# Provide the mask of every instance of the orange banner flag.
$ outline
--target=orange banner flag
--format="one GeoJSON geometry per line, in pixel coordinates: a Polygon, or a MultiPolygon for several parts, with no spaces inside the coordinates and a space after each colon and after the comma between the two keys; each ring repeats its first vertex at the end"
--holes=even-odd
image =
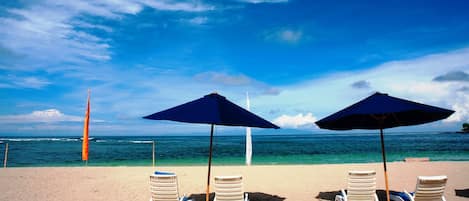
{"type": "Polygon", "coordinates": [[[84,122],[83,138],[82,145],[82,160],[84,161],[88,161],[88,151],[89,147],[88,144],[89,128],[90,102],[90,93],[88,89],[88,92],[87,106],[84,122]]]}

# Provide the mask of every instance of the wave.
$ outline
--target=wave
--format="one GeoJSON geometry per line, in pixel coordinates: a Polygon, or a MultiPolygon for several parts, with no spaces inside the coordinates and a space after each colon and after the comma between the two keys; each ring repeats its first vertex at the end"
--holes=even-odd
{"type": "Polygon", "coordinates": [[[149,144],[153,143],[153,141],[145,140],[111,140],[113,139],[107,140],[99,139],[94,141],[97,143],[123,143],[128,144],[126,143],[141,144],[149,144]]]}
{"type": "MultiPolygon", "coordinates": [[[[95,141],[98,140],[92,137],[88,137],[88,141],[95,141]]],[[[81,141],[83,141],[83,137],[82,137],[78,139],[81,141]]]]}
{"type": "Polygon", "coordinates": [[[154,142],[152,141],[130,141],[131,143],[142,144],[150,144],[154,142]]]}
{"type": "Polygon", "coordinates": [[[4,141],[15,142],[30,142],[47,141],[59,141],[63,142],[80,141],[80,139],[72,138],[0,138],[0,140],[4,141]]]}

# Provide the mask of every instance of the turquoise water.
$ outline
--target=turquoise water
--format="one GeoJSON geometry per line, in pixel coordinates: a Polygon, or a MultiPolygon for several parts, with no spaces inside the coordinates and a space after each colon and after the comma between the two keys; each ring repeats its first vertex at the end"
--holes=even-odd
{"type": "MultiPolygon", "coordinates": [[[[379,133],[353,134],[344,132],[337,134],[274,135],[253,135],[253,164],[315,164],[382,162],[379,133]]],[[[152,141],[156,141],[156,165],[206,165],[208,154],[209,136],[156,136],[148,137],[128,136],[126,137],[97,137],[90,142],[89,161],[88,166],[150,166],[152,162],[152,141]]],[[[4,157],[4,144],[9,142],[8,167],[53,166],[82,166],[81,155],[81,141],[79,137],[0,137],[0,158],[4,157]]],[[[387,157],[387,161],[401,161],[407,157],[428,157],[433,161],[469,161],[469,136],[455,133],[386,133],[385,137],[387,157]]],[[[213,165],[239,165],[244,164],[245,136],[214,136],[213,165]]]]}

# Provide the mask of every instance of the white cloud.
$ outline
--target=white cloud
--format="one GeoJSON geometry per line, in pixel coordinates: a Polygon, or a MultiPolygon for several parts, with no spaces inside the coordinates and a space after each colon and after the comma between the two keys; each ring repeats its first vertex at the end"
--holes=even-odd
{"type": "Polygon", "coordinates": [[[455,111],[455,113],[448,118],[443,121],[448,122],[469,122],[469,94],[468,94],[464,92],[459,92],[455,94],[456,96],[453,104],[451,109],[455,111]]]}
{"type": "Polygon", "coordinates": [[[50,82],[46,80],[35,77],[26,77],[19,80],[15,81],[15,85],[16,85],[23,88],[32,88],[39,89],[44,87],[50,84],[50,82]]]}
{"type": "Polygon", "coordinates": [[[264,36],[264,39],[268,41],[275,41],[287,43],[291,44],[295,44],[299,42],[305,38],[305,35],[302,30],[298,29],[286,28],[280,28],[282,29],[278,29],[266,32],[264,36]]]}
{"type": "Polygon", "coordinates": [[[73,26],[82,28],[87,29],[92,29],[101,30],[107,32],[113,32],[113,29],[111,27],[103,25],[96,24],[92,24],[87,22],[81,21],[72,21],[71,23],[73,26]]]}
{"type": "Polygon", "coordinates": [[[4,83],[0,83],[0,88],[23,88],[40,89],[47,86],[51,84],[48,80],[42,78],[30,76],[26,77],[19,77],[11,75],[7,75],[9,76],[0,76],[0,77],[4,83]]]}
{"type": "Polygon", "coordinates": [[[241,2],[251,3],[255,4],[262,3],[286,3],[290,0],[238,0],[241,2]]]}
{"type": "Polygon", "coordinates": [[[307,127],[311,127],[315,126],[314,121],[315,123],[318,119],[311,114],[313,113],[308,113],[304,115],[303,116],[303,112],[293,116],[285,115],[285,114],[280,116],[273,120],[274,123],[282,128],[296,128],[307,127]]]}
{"type": "Polygon", "coordinates": [[[178,2],[162,0],[141,0],[138,2],[140,2],[145,5],[153,8],[158,10],[175,11],[197,12],[200,12],[214,10],[215,8],[214,6],[205,4],[199,1],[178,2]]]}
{"type": "MultiPolygon", "coordinates": [[[[26,69],[33,70],[54,64],[63,64],[63,62],[80,64],[92,62],[99,62],[111,60],[110,40],[104,35],[97,35],[94,30],[104,31],[108,33],[113,31],[110,27],[101,24],[91,23],[87,21],[91,17],[97,17],[114,20],[119,20],[128,15],[134,15],[140,12],[146,6],[154,9],[168,11],[193,12],[201,12],[215,9],[214,6],[202,3],[199,1],[191,1],[179,2],[162,0],[129,0],[107,1],[86,1],[80,0],[76,1],[60,0],[45,0],[32,3],[26,7],[22,8],[12,8],[6,9],[7,15],[0,16],[0,45],[17,55],[22,57],[22,62],[28,64],[33,63],[36,65],[29,65],[26,69]]],[[[208,20],[204,18],[195,18],[192,23],[204,23],[208,20]]],[[[15,66],[7,67],[10,70],[18,70],[15,66]]]]}
{"type": "MultiPolygon", "coordinates": [[[[463,90],[469,87],[469,82],[437,82],[432,80],[437,76],[443,75],[449,72],[462,71],[467,72],[469,69],[469,48],[448,52],[430,55],[408,60],[387,62],[367,70],[343,72],[327,75],[317,79],[291,85],[280,87],[281,93],[274,97],[253,97],[251,101],[263,103],[258,110],[265,111],[275,110],[283,114],[296,113],[299,111],[314,111],[315,115],[321,118],[331,114],[364,98],[376,91],[387,93],[393,96],[412,100],[423,103],[456,110],[456,113],[447,120],[446,123],[455,123],[459,121],[467,121],[469,118],[469,108],[467,104],[469,101],[467,91],[463,90]],[[358,80],[365,80],[370,83],[374,83],[367,89],[352,89],[349,84],[358,80]]],[[[450,126],[443,123],[441,126],[450,126]]]]}
{"type": "Polygon", "coordinates": [[[206,24],[208,20],[208,18],[206,17],[194,17],[196,18],[189,19],[188,22],[195,25],[199,25],[206,24]]]}
{"type": "Polygon", "coordinates": [[[205,72],[195,75],[196,80],[213,82],[225,85],[245,85],[249,84],[253,82],[254,81],[250,78],[244,75],[230,75],[225,73],[213,72],[205,72]]]}
{"type": "MultiPolygon", "coordinates": [[[[83,31],[76,30],[70,21],[76,16],[81,14],[69,7],[56,7],[48,5],[41,5],[23,9],[9,9],[6,11],[14,16],[7,18],[6,17],[0,18],[0,26],[4,27],[0,31],[0,44],[17,54],[22,55],[36,63],[37,62],[57,63],[64,62],[104,61],[110,59],[109,44],[101,38],[83,31]]],[[[37,68],[36,65],[31,65],[31,68],[37,68]]]]}
{"type": "Polygon", "coordinates": [[[359,80],[361,81],[357,81],[351,84],[351,87],[358,89],[369,89],[371,87],[369,82],[365,80],[359,80]]]}
{"type": "Polygon", "coordinates": [[[55,109],[49,109],[47,110],[37,111],[33,111],[32,113],[20,115],[10,115],[0,116],[0,122],[5,123],[17,123],[38,122],[76,122],[83,121],[83,117],[74,116],[62,114],[59,110],[55,109]]]}
{"type": "Polygon", "coordinates": [[[251,91],[251,92],[269,95],[276,95],[281,92],[280,90],[272,86],[266,84],[262,82],[258,81],[243,74],[234,75],[220,72],[209,72],[205,72],[194,75],[195,80],[199,81],[199,82],[218,85],[222,85],[226,87],[243,87],[245,91],[251,91]]]}
{"type": "Polygon", "coordinates": [[[141,11],[143,7],[140,3],[133,1],[129,0],[109,1],[87,1],[79,0],[75,1],[61,0],[46,0],[45,3],[46,5],[65,9],[75,15],[80,14],[85,14],[94,16],[98,16],[108,18],[121,18],[123,14],[136,14],[141,11]]]}
{"type": "Polygon", "coordinates": [[[452,81],[462,81],[469,82],[469,74],[466,73],[462,71],[453,71],[455,72],[450,72],[446,74],[438,76],[433,79],[435,81],[443,82],[452,81]]]}
{"type": "MultiPolygon", "coordinates": [[[[82,122],[84,118],[84,117],[69,115],[64,114],[58,110],[56,109],[46,109],[48,110],[44,110],[34,111],[28,114],[16,115],[8,115],[0,116],[0,123],[44,123],[65,122],[82,122]]],[[[90,121],[97,122],[104,122],[101,120],[93,120],[93,119],[90,121]]]]}
{"type": "Polygon", "coordinates": [[[282,40],[292,43],[294,43],[298,42],[301,38],[303,34],[303,32],[301,31],[288,30],[284,30],[280,32],[279,31],[279,35],[282,40]]]}

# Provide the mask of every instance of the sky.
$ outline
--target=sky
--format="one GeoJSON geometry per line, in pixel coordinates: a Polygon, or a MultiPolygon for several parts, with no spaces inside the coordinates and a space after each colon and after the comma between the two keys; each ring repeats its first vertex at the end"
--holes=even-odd
{"type": "MultiPolygon", "coordinates": [[[[162,0],[106,0],[102,1],[34,0],[2,1],[0,7],[0,135],[82,135],[87,92],[91,90],[91,112],[90,135],[144,135],[187,134],[207,131],[209,126],[145,120],[141,117],[217,92],[237,104],[245,106],[247,92],[250,98],[251,111],[282,127],[284,131],[299,130],[312,133],[321,132],[313,123],[378,91],[394,96],[454,110],[454,114],[445,120],[423,125],[401,128],[407,131],[459,131],[462,123],[469,121],[469,22],[468,1],[376,1],[370,0],[348,1],[270,0],[190,0],[184,1],[162,0]]],[[[233,132],[242,133],[240,128],[217,127],[218,132],[233,132]]]]}

